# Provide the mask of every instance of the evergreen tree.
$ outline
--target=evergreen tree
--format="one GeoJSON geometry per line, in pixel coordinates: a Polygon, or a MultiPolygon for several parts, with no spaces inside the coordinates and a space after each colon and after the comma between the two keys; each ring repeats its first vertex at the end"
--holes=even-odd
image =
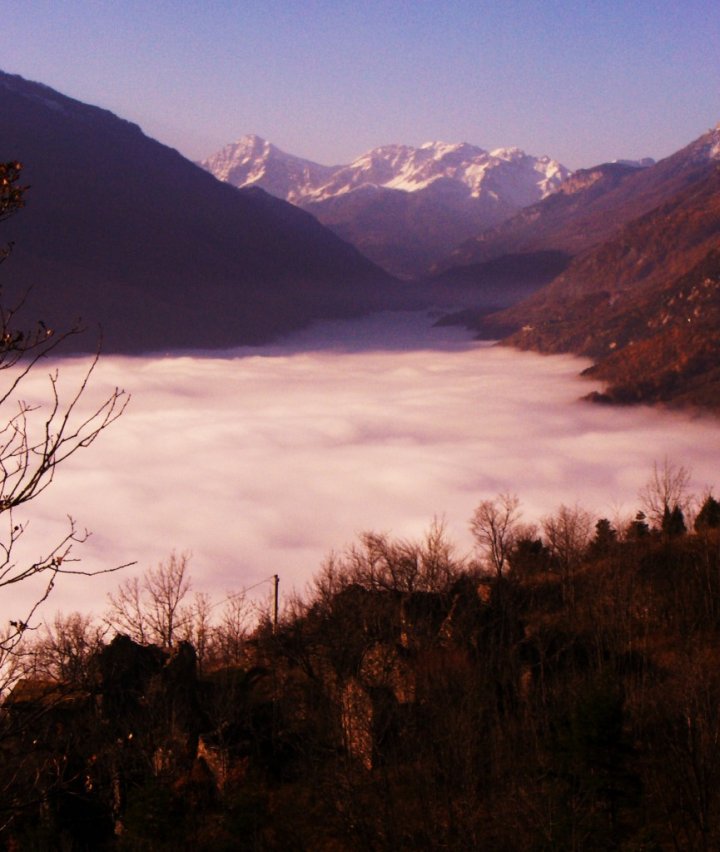
{"type": "Polygon", "coordinates": [[[642,539],[649,535],[650,530],[646,520],[646,516],[642,511],[638,511],[634,519],[631,523],[628,529],[628,538],[631,540],[635,540],[642,539]]]}
{"type": "Polygon", "coordinates": [[[591,556],[598,557],[606,555],[611,552],[614,546],[617,542],[617,532],[608,519],[603,518],[598,520],[595,526],[595,535],[590,544],[589,551],[591,556]]]}
{"type": "Polygon", "coordinates": [[[671,538],[683,535],[687,532],[683,513],[679,505],[675,504],[671,511],[667,505],[665,508],[662,520],[662,524],[661,528],[664,535],[671,538]]]}
{"type": "Polygon", "coordinates": [[[694,527],[697,532],[710,529],[716,529],[720,528],[720,501],[718,501],[710,494],[708,494],[695,520],[694,527]]]}

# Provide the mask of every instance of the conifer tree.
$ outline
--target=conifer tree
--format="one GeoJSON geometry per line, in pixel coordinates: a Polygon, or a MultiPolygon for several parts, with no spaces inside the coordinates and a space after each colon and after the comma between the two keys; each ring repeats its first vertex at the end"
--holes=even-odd
{"type": "Polygon", "coordinates": [[[694,527],[697,532],[710,529],[716,529],[720,528],[720,502],[715,499],[712,494],[708,494],[695,520],[694,527]]]}

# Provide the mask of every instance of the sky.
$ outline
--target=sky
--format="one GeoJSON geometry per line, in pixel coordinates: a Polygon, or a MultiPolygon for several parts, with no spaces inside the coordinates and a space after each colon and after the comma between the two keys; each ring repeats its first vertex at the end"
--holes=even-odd
{"type": "Polygon", "coordinates": [[[720,121],[720,4],[715,0],[393,0],[234,0],[62,0],[5,0],[3,10],[0,69],[44,83],[84,102],[102,106],[140,125],[146,133],[198,161],[248,133],[257,133],[286,151],[327,165],[345,164],[375,146],[393,143],[419,145],[426,141],[468,142],[489,149],[517,145],[533,155],[549,155],[573,169],[617,158],[666,157],[720,121]]]}
{"type": "MultiPolygon", "coordinates": [[[[428,329],[428,319],[419,314],[323,324],[287,342],[265,349],[160,358],[102,357],[90,387],[90,396],[100,400],[118,384],[133,395],[126,411],[94,444],[61,464],[51,488],[16,512],[13,521],[27,526],[15,555],[20,565],[35,560],[66,533],[68,514],[93,535],[75,553],[83,570],[97,570],[137,561],[137,565],[104,578],[61,578],[43,613],[49,619],[58,611],[103,614],[108,590],[168,558],[172,551],[189,553],[194,591],[208,593],[214,601],[251,586],[261,601],[271,592],[270,576],[280,575],[282,597],[304,589],[332,551],[343,552],[363,531],[384,532],[395,538],[421,539],[435,518],[443,519],[460,555],[472,553],[469,522],[476,505],[505,491],[518,494],[526,522],[537,522],[561,506],[579,506],[619,524],[631,519],[640,506],[638,495],[657,462],[684,465],[692,474],[692,491],[699,496],[710,486],[720,487],[717,419],[696,418],[645,408],[611,408],[579,400],[597,386],[577,374],[589,362],[570,356],[545,356],[474,342],[457,329],[428,329]],[[387,350],[388,322],[392,322],[395,350],[387,350]]],[[[48,376],[39,368],[22,384],[22,397],[30,404],[48,402],[48,376]]],[[[34,591],[28,582],[3,590],[3,611],[11,616],[34,591]]],[[[61,368],[61,397],[66,400],[82,374],[83,362],[66,361],[61,368]]]]}

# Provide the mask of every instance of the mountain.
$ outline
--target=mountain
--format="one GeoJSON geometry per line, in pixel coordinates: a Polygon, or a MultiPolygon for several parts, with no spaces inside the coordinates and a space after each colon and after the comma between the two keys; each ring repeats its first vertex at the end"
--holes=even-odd
{"type": "Polygon", "coordinates": [[[553,250],[572,256],[608,237],[618,225],[653,207],[663,192],[646,200],[633,189],[634,181],[643,174],[643,167],[626,163],[605,163],[591,168],[575,171],[558,189],[553,195],[525,208],[496,227],[488,229],[459,245],[433,269],[435,274],[478,264],[508,254],[553,250]]]}
{"type": "Polygon", "coordinates": [[[237,187],[258,186],[303,208],[387,270],[406,278],[423,275],[431,264],[458,243],[554,192],[571,172],[549,157],[532,157],[517,148],[501,148],[490,152],[467,143],[453,144],[430,142],[421,146],[387,145],[371,150],[348,165],[327,167],[286,154],[270,143],[253,135],[244,137],[201,163],[218,178],[237,187]]]}
{"type": "Polygon", "coordinates": [[[613,197],[622,201],[618,208],[608,208],[607,216],[616,223],[612,236],[576,256],[567,269],[548,286],[524,302],[483,320],[486,334],[515,329],[508,341],[517,346],[551,352],[573,352],[592,357],[596,363],[587,373],[608,383],[607,391],[599,397],[611,401],[693,404],[720,409],[720,190],[720,124],[676,154],[621,182],[613,197]],[[652,209],[622,224],[628,210],[651,205],[652,209]]]}
{"type": "Polygon", "coordinates": [[[240,192],[223,184],[173,150],[145,136],[138,127],[102,109],[73,100],[45,86],[0,71],[0,150],[4,159],[24,162],[23,183],[29,184],[26,209],[1,225],[0,241],[15,241],[14,251],[2,269],[6,300],[10,284],[18,295],[28,290],[27,317],[41,317],[48,325],[65,327],[81,315],[86,324],[101,326],[106,351],[130,351],[222,346],[262,342],[321,317],[356,315],[393,300],[396,282],[305,212],[256,188],[240,192]]]}
{"type": "Polygon", "coordinates": [[[566,269],[574,254],[600,240],[612,230],[614,220],[603,212],[593,217],[593,210],[602,210],[603,198],[637,171],[638,165],[607,163],[588,169],[578,170],[563,182],[554,193],[536,204],[528,206],[496,227],[484,231],[457,247],[451,255],[435,265],[424,286],[444,304],[454,301],[469,307],[446,320],[475,327],[489,311],[508,307],[538,291],[566,269]]]}
{"type": "Polygon", "coordinates": [[[566,269],[571,257],[564,252],[551,250],[510,253],[481,263],[452,268],[441,274],[415,285],[418,291],[425,294],[428,302],[442,308],[448,308],[453,312],[440,321],[444,325],[461,325],[471,328],[481,326],[488,314],[511,306],[523,300],[551,282],[566,269]],[[467,306],[458,310],[459,305],[467,306]]]}
{"type": "Polygon", "coordinates": [[[251,134],[244,137],[236,143],[225,146],[221,151],[199,164],[220,180],[238,187],[257,186],[274,196],[296,204],[332,177],[335,168],[320,165],[285,153],[259,136],[251,134]]]}
{"type": "Polygon", "coordinates": [[[576,171],[551,195],[523,209],[497,226],[487,229],[454,248],[452,252],[433,267],[433,272],[437,277],[452,269],[455,276],[460,275],[460,268],[476,266],[507,254],[556,251],[575,256],[610,238],[619,227],[648,212],[702,178],[708,159],[703,138],[657,164],[648,158],[638,161],[618,161],[576,171]]]}
{"type": "Polygon", "coordinates": [[[656,162],[655,158],[646,157],[639,159],[621,159],[612,161],[612,162],[642,168],[654,165],[656,162]]]}

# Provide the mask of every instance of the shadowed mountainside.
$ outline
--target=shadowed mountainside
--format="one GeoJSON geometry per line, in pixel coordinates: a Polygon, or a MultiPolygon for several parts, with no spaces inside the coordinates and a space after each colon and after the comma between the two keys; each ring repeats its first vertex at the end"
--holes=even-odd
{"type": "Polygon", "coordinates": [[[437,275],[449,271],[456,275],[461,270],[509,254],[548,250],[561,251],[571,256],[608,236],[616,222],[605,214],[618,201],[613,201],[614,192],[628,179],[640,172],[637,167],[615,163],[609,163],[577,171],[564,182],[553,195],[527,207],[497,226],[486,230],[459,245],[443,260],[435,265],[433,272],[437,275]]]}
{"type": "Polygon", "coordinates": [[[29,184],[26,210],[3,225],[3,239],[17,244],[2,273],[19,294],[30,288],[27,310],[51,326],[67,326],[80,316],[87,324],[101,324],[106,351],[130,351],[221,346],[264,341],[321,317],[353,316],[393,301],[394,280],[304,212],[257,189],[240,192],[221,183],[172,149],[144,136],[138,127],[104,110],[75,101],[37,83],[0,72],[0,147],[5,158],[24,162],[23,183],[29,184]]]}
{"type": "Polygon", "coordinates": [[[556,192],[536,204],[525,208],[509,220],[458,247],[436,271],[441,271],[450,267],[478,263],[509,253],[543,250],[555,250],[577,255],[608,239],[623,225],[651,211],[687,189],[703,181],[712,170],[717,131],[710,131],[668,158],[648,167],[638,167],[622,163],[609,163],[576,172],[561,185],[556,192]]]}
{"type": "Polygon", "coordinates": [[[720,326],[720,254],[717,247],[720,234],[720,163],[710,162],[703,179],[649,213],[622,228],[613,239],[576,259],[564,274],[530,300],[499,315],[502,321],[523,325],[509,340],[515,345],[554,352],[569,351],[590,356],[598,362],[590,373],[609,382],[607,400],[690,403],[720,408],[720,390],[717,366],[720,350],[717,333],[720,326]]]}

